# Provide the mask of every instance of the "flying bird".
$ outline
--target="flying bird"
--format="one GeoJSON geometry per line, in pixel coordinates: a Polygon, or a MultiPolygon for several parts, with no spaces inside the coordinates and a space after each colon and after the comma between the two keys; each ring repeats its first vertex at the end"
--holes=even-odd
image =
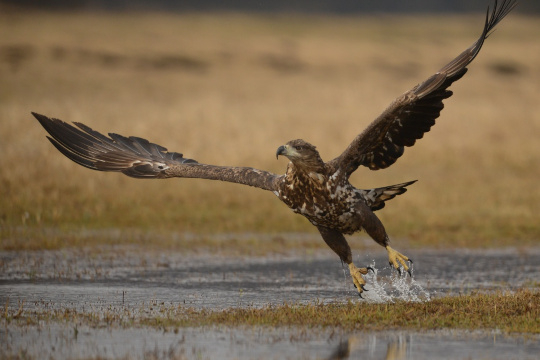
{"type": "Polygon", "coordinates": [[[494,28],[516,5],[515,0],[504,0],[500,6],[495,2],[492,10],[487,9],[485,24],[480,37],[468,48],[433,75],[400,96],[377,118],[337,157],[327,162],[323,161],[315,146],[301,139],[292,140],[277,148],[276,157],[283,156],[289,159],[285,174],[280,175],[248,167],[219,166],[204,164],[142,138],[109,133],[108,137],[81,123],[69,124],[61,120],[38,114],[32,113],[50,135],[49,140],[60,152],[73,161],[85,167],[95,170],[120,172],[131,177],[144,179],[195,178],[216,180],[248,185],[272,192],[294,212],[307,218],[319,231],[324,241],[349,268],[353,283],[361,298],[366,282],[362,276],[368,273],[369,267],[358,267],[353,263],[351,250],[344,235],[364,230],[370,237],[387,250],[390,265],[401,273],[401,268],[410,274],[411,259],[392,248],[384,226],[374,212],[383,208],[387,201],[405,192],[412,181],[367,190],[355,188],[348,180],[351,175],[360,165],[376,171],[393,165],[403,155],[405,147],[413,146],[434,124],[444,106],[443,101],[451,96],[450,85],[461,78],[467,71],[467,66],[478,54],[483,44],[494,28]]]}

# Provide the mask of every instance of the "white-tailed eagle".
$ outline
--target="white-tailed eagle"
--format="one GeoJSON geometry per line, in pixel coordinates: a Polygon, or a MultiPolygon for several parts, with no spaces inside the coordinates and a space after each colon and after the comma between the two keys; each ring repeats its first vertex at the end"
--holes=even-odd
{"type": "Polygon", "coordinates": [[[280,175],[247,167],[234,167],[203,164],[139,137],[126,137],[112,133],[107,137],[80,123],[75,123],[76,127],[60,120],[32,113],[50,135],[49,140],[63,154],[80,165],[95,170],[121,172],[131,177],[148,179],[183,178],[198,178],[225,181],[252,186],[273,192],[276,196],[295,212],[304,216],[317,227],[325,242],[349,268],[353,282],[360,296],[365,289],[362,274],[366,274],[370,267],[358,268],[353,264],[351,250],[344,236],[364,229],[379,244],[387,249],[390,264],[399,271],[401,267],[410,273],[409,258],[390,247],[390,241],[383,225],[374,212],[384,207],[386,201],[404,193],[414,181],[367,190],[358,189],[349,183],[349,176],[361,165],[373,170],[383,169],[393,164],[403,153],[406,146],[413,146],[434,124],[444,106],[443,101],[451,96],[450,85],[461,78],[467,71],[467,66],[478,54],[485,40],[494,28],[516,5],[515,0],[504,0],[499,7],[496,0],[492,11],[488,8],[482,35],[471,46],[433,75],[400,96],[351,143],[342,154],[330,161],[324,163],[314,145],[300,139],[290,141],[277,149],[276,156],[283,155],[290,160],[285,174],[280,175]]]}

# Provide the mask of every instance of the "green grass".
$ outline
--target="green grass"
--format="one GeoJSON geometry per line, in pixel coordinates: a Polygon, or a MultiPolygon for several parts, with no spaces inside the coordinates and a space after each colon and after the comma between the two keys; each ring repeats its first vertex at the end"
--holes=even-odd
{"type": "Polygon", "coordinates": [[[149,327],[171,330],[183,327],[196,327],[218,325],[233,326],[308,327],[330,327],[348,330],[374,330],[403,329],[425,330],[438,329],[465,329],[498,330],[506,334],[518,333],[540,334],[540,292],[533,290],[520,290],[516,292],[502,292],[454,296],[439,298],[427,302],[415,303],[398,301],[394,303],[374,304],[353,301],[343,304],[322,304],[318,303],[273,305],[261,308],[233,308],[225,310],[197,310],[179,305],[170,305],[163,303],[151,303],[137,308],[111,307],[97,311],[81,311],[69,308],[54,310],[25,311],[23,306],[18,310],[7,311],[7,304],[2,319],[8,323],[24,325],[48,322],[57,322],[92,326],[149,327]]]}

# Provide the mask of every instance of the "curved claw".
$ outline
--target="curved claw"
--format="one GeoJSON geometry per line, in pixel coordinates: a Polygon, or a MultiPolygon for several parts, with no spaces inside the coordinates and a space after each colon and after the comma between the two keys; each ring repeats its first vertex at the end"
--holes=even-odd
{"type": "Polygon", "coordinates": [[[362,299],[364,299],[361,294],[362,293],[358,293],[359,297],[362,299]]]}
{"type": "Polygon", "coordinates": [[[369,289],[368,291],[362,283],[361,288],[362,290],[366,292],[369,291],[369,289]]]}
{"type": "Polygon", "coordinates": [[[407,272],[410,276],[412,279],[412,273],[410,268],[407,272]]]}
{"type": "Polygon", "coordinates": [[[408,260],[412,265],[414,263],[412,259],[409,258],[408,260]]]}
{"type": "Polygon", "coordinates": [[[368,266],[365,268],[369,271],[370,270],[374,273],[375,273],[374,269],[370,266],[368,266]]]}
{"type": "Polygon", "coordinates": [[[398,252],[389,246],[385,246],[388,252],[390,266],[394,267],[398,272],[401,277],[402,274],[401,267],[410,274],[411,274],[410,270],[410,266],[406,263],[410,263],[411,264],[414,262],[406,256],[398,252]]]}

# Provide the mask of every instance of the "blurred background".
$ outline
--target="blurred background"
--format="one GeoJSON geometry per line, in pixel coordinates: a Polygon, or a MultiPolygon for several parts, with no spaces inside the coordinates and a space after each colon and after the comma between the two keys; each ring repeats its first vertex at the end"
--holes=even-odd
{"type": "MultiPolygon", "coordinates": [[[[184,11],[222,11],[277,12],[321,13],[342,14],[350,14],[380,12],[391,13],[421,13],[444,12],[466,12],[484,10],[489,1],[483,0],[414,0],[404,1],[388,0],[370,1],[336,0],[332,1],[326,0],[261,0],[257,1],[249,0],[231,0],[227,1],[209,0],[154,0],[53,0],[46,1],[34,0],[2,0],[3,3],[18,6],[31,7],[47,9],[110,10],[133,10],[184,11]]],[[[532,0],[520,2],[520,12],[540,12],[540,2],[532,0]]]]}
{"type": "MultiPolygon", "coordinates": [[[[72,163],[55,150],[29,112],[33,111],[68,121],[80,121],[99,131],[140,136],[204,163],[255,167],[283,174],[287,162],[275,159],[276,148],[291,139],[302,138],[316,145],[325,161],[339,155],[348,144],[399,95],[432,74],[479,38],[490,0],[462,1],[228,1],[1,1],[0,9],[0,249],[55,248],[106,243],[140,243],[174,247],[223,244],[187,241],[188,233],[201,240],[211,234],[228,234],[227,239],[246,238],[234,235],[248,233],[251,242],[269,238],[268,247],[326,247],[322,241],[301,242],[302,237],[280,236],[284,233],[318,234],[304,218],[293,214],[270,193],[237,185],[189,179],[142,181],[117,174],[94,172],[72,163]]],[[[391,201],[379,214],[392,238],[404,246],[454,247],[515,246],[538,245],[540,237],[540,101],[540,25],[537,1],[520,1],[518,8],[499,24],[464,78],[452,86],[453,93],[434,128],[389,169],[375,172],[360,168],[350,180],[358,188],[370,188],[418,179],[407,193],[391,201]]],[[[362,234],[353,237],[357,247],[372,243],[362,234]]]]}

